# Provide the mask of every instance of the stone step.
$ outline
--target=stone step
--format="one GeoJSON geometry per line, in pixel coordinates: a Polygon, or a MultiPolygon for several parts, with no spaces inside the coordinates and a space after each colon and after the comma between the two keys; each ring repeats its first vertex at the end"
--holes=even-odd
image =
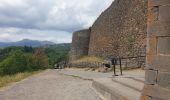
{"type": "Polygon", "coordinates": [[[111,78],[101,78],[99,79],[95,79],[92,84],[92,85],[100,94],[104,96],[105,99],[106,97],[106,100],[140,100],[141,94],[141,92],[137,90],[141,90],[143,88],[142,86],[144,85],[140,84],[142,83],[134,82],[136,80],[128,79],[123,81],[122,79],[119,79],[115,80],[120,82],[117,82],[113,81],[113,79],[111,78]],[[136,84],[135,85],[132,89],[132,86],[128,84],[133,83],[132,84],[132,85],[136,84]],[[124,86],[125,82],[127,83],[126,86],[125,84],[124,86]],[[133,82],[127,82],[128,81],[132,81],[133,82]],[[124,83],[124,84],[120,84],[120,83],[124,83]],[[139,87],[137,87],[138,85],[139,83],[139,87]]]}
{"type": "Polygon", "coordinates": [[[143,77],[137,77],[139,78],[131,77],[126,77],[137,81],[144,83],[145,82],[145,78],[143,77]]]}
{"type": "Polygon", "coordinates": [[[133,78],[128,78],[124,77],[126,78],[120,77],[116,78],[113,78],[112,81],[120,84],[133,89],[139,92],[142,92],[143,86],[144,88],[144,83],[139,81],[139,79],[133,78]]]}

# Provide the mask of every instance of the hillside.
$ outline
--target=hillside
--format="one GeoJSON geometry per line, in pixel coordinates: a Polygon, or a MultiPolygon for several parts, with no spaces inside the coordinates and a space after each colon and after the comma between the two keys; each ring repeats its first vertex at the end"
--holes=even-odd
{"type": "Polygon", "coordinates": [[[46,53],[49,59],[49,64],[52,66],[57,63],[58,63],[62,61],[67,61],[69,57],[69,53],[71,45],[70,43],[65,43],[61,44],[57,44],[44,47],[46,48],[46,53]]]}
{"type": "Polygon", "coordinates": [[[23,40],[15,42],[0,42],[0,48],[2,48],[12,46],[29,46],[36,47],[50,45],[54,45],[55,43],[54,42],[46,41],[30,40],[28,39],[23,39],[23,40]]]}

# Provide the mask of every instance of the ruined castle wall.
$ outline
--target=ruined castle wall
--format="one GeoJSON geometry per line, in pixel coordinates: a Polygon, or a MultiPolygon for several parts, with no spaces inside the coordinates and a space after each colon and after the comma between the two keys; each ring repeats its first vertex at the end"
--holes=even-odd
{"type": "Polygon", "coordinates": [[[96,20],[91,29],[91,34],[89,48],[89,55],[93,55],[102,57],[107,58],[120,56],[118,57],[130,57],[139,56],[145,54],[145,49],[146,41],[145,43],[146,33],[146,8],[147,10],[146,1],[148,0],[115,0],[109,8],[101,14],[97,20],[96,20]]]}
{"type": "Polygon", "coordinates": [[[89,45],[90,34],[90,30],[88,29],[84,30],[82,30],[75,32],[74,32],[72,40],[72,44],[70,54],[70,61],[72,61],[80,58],[80,57],[88,55],[89,45]]]}
{"type": "Polygon", "coordinates": [[[147,58],[146,77],[145,88],[144,86],[142,100],[170,100],[170,12],[170,0],[148,0],[148,31],[147,38],[148,36],[147,49],[147,58]]]}

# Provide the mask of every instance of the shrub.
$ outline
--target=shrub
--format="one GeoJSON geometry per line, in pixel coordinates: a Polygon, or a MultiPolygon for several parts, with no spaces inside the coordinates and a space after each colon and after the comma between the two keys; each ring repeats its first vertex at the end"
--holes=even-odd
{"type": "Polygon", "coordinates": [[[44,69],[48,67],[48,59],[46,55],[45,54],[44,49],[39,49],[41,48],[37,49],[36,49],[34,54],[30,53],[25,53],[21,50],[16,50],[11,52],[7,58],[3,60],[0,64],[0,75],[10,75],[15,74],[21,72],[36,70],[40,69],[44,69]]]}
{"type": "Polygon", "coordinates": [[[26,59],[26,57],[25,57],[23,52],[19,50],[17,50],[12,52],[11,52],[9,56],[3,61],[0,63],[0,74],[3,75],[9,75],[14,74],[20,72],[22,72],[28,69],[26,59]]]}
{"type": "Polygon", "coordinates": [[[32,57],[32,66],[31,67],[36,70],[37,69],[43,69],[47,68],[49,64],[48,61],[48,57],[47,57],[43,48],[37,48],[34,53],[32,57]]]}

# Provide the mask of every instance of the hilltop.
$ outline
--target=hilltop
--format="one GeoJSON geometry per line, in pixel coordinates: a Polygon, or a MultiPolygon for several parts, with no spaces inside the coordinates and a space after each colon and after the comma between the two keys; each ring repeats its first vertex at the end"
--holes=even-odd
{"type": "Polygon", "coordinates": [[[57,43],[55,43],[50,41],[43,41],[33,40],[27,39],[23,39],[23,40],[15,42],[0,42],[0,48],[2,48],[12,46],[28,46],[37,47],[49,45],[53,45],[57,43]]]}

